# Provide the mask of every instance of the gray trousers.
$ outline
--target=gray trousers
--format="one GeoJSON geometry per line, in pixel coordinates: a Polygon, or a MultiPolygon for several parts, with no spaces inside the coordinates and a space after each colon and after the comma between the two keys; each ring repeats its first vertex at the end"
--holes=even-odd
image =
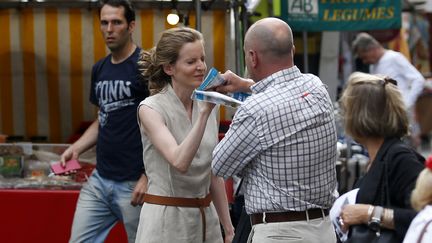
{"type": "Polygon", "coordinates": [[[336,243],[336,237],[334,229],[329,217],[328,216],[323,219],[323,218],[314,219],[306,221],[298,221],[275,223],[269,223],[257,224],[253,226],[248,239],[248,243],[280,243],[284,242],[291,243],[336,243]]]}

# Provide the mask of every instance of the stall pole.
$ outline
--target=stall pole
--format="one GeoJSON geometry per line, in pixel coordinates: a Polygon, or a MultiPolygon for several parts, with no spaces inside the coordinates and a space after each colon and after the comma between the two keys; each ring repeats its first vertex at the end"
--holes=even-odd
{"type": "Polygon", "coordinates": [[[308,73],[309,72],[308,63],[308,38],[307,31],[303,31],[303,71],[304,73],[308,73]]]}
{"type": "Polygon", "coordinates": [[[199,0],[195,0],[196,19],[196,30],[200,31],[201,33],[201,10],[202,12],[201,7],[201,1],[199,0]]]}
{"type": "Polygon", "coordinates": [[[241,52],[242,48],[241,45],[241,41],[242,35],[241,37],[240,23],[240,19],[239,14],[237,1],[236,0],[232,0],[231,2],[234,18],[235,41],[235,73],[240,73],[241,67],[241,52]]]}

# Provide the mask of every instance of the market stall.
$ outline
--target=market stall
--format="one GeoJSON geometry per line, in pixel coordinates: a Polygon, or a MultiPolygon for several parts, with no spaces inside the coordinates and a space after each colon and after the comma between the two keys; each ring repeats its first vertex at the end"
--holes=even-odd
{"type": "MultiPolygon", "coordinates": [[[[5,143],[0,145],[0,212],[2,219],[0,234],[3,242],[13,243],[32,242],[68,242],[76,203],[79,195],[79,190],[94,167],[94,149],[82,155],[80,161],[81,168],[75,174],[67,176],[57,176],[53,174],[50,168],[52,164],[58,161],[62,152],[67,148],[68,144],[5,143]]],[[[127,242],[126,234],[122,224],[117,224],[113,229],[105,242],[127,242]]]]}
{"type": "MultiPolygon", "coordinates": [[[[57,243],[68,242],[76,203],[79,194],[79,190],[41,190],[37,189],[23,190],[0,189],[0,213],[2,216],[2,221],[0,229],[1,241],[11,243],[36,242],[34,243],[45,242],[55,242],[57,243]]],[[[111,231],[106,241],[108,243],[118,243],[127,242],[127,237],[124,228],[122,224],[117,224],[111,231]]]]}

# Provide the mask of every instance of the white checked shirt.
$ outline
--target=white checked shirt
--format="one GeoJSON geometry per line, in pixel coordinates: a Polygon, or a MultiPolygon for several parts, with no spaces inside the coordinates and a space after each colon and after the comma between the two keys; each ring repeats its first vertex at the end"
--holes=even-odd
{"type": "Polygon", "coordinates": [[[238,174],[244,177],[245,201],[247,214],[255,213],[285,211],[303,211],[310,208],[330,208],[336,197],[336,145],[337,139],[333,113],[333,106],[325,86],[318,77],[310,74],[302,74],[295,65],[291,68],[279,71],[251,86],[253,93],[237,111],[234,117],[230,128],[222,141],[218,144],[213,153],[212,169],[215,175],[226,177],[238,174]]]}

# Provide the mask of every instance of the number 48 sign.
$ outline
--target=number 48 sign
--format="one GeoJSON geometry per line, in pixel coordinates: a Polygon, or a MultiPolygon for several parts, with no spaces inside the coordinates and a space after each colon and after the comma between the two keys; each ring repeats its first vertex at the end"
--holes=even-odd
{"type": "Polygon", "coordinates": [[[314,15],[318,15],[318,0],[288,0],[288,13],[291,14],[305,14],[310,15],[310,14],[314,15]]]}

